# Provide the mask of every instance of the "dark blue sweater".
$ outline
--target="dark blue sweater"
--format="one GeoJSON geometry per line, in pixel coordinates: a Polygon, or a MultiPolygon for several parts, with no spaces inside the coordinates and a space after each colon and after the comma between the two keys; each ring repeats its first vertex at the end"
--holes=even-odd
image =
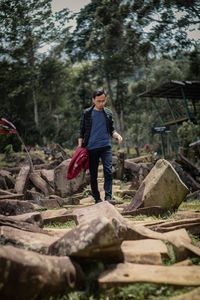
{"type": "Polygon", "coordinates": [[[103,110],[98,111],[98,110],[93,109],[92,114],[92,125],[89,139],[87,147],[89,150],[103,147],[110,146],[111,144],[110,138],[106,124],[106,119],[105,114],[103,110]]]}

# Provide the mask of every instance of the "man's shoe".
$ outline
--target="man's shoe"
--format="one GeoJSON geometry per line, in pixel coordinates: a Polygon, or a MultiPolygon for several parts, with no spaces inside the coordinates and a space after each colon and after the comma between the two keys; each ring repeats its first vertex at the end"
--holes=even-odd
{"type": "Polygon", "coordinates": [[[104,202],[100,199],[96,200],[95,199],[95,204],[102,202],[104,202]]]}
{"type": "Polygon", "coordinates": [[[110,204],[115,205],[117,204],[116,201],[110,198],[106,198],[105,201],[108,201],[110,204]]]}

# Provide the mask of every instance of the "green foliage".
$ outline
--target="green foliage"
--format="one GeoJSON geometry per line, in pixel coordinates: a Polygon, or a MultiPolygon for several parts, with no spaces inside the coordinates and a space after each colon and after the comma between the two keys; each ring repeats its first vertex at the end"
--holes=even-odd
{"type": "Polygon", "coordinates": [[[168,253],[168,257],[166,256],[167,257],[162,257],[162,260],[163,264],[168,265],[174,265],[172,264],[176,263],[176,255],[174,250],[173,245],[166,241],[165,243],[167,247],[168,253]]]}
{"type": "Polygon", "coordinates": [[[200,237],[197,235],[196,235],[189,233],[189,235],[191,239],[193,245],[195,245],[200,242],[200,237]]]}
{"type": "MultiPolygon", "coordinates": [[[[41,62],[43,58],[39,50],[45,43],[49,43],[59,41],[58,34],[64,30],[67,35],[65,23],[68,16],[68,11],[66,10],[54,15],[51,9],[51,0],[44,0],[30,1],[24,0],[14,1],[2,0],[0,3],[0,19],[1,23],[0,34],[0,87],[1,99],[0,116],[6,117],[14,123],[20,133],[27,143],[35,143],[35,141],[41,142],[41,136],[42,134],[40,120],[43,119],[43,114],[40,115],[40,99],[44,93],[45,86],[40,92],[41,62]]],[[[58,74],[57,70],[52,70],[54,74],[58,74]]],[[[60,78],[56,75],[57,83],[60,78]]]]}
{"type": "Polygon", "coordinates": [[[12,144],[8,144],[4,149],[5,157],[6,160],[9,160],[14,152],[13,149],[13,148],[12,144]]]}
{"type": "Polygon", "coordinates": [[[199,135],[200,137],[200,131],[199,126],[194,124],[190,121],[186,122],[182,122],[184,123],[178,128],[177,133],[182,145],[185,147],[188,147],[188,145],[198,139],[197,138],[199,135]]]}

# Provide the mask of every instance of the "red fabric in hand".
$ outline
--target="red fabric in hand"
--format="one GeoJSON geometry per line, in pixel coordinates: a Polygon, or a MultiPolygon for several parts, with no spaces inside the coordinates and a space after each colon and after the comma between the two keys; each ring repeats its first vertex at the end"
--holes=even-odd
{"type": "Polygon", "coordinates": [[[78,176],[82,169],[87,170],[85,169],[89,169],[89,154],[87,149],[82,147],[77,147],[73,154],[73,155],[69,164],[68,171],[66,175],[67,179],[72,179],[78,176]]]}

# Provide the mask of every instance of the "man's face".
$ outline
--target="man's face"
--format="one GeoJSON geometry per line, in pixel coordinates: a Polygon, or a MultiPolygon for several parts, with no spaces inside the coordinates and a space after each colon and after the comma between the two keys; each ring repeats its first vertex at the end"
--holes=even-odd
{"type": "Polygon", "coordinates": [[[95,106],[96,109],[99,110],[103,109],[104,105],[105,107],[106,102],[106,98],[105,94],[101,94],[103,95],[97,96],[94,98],[93,97],[93,102],[95,106]]]}

